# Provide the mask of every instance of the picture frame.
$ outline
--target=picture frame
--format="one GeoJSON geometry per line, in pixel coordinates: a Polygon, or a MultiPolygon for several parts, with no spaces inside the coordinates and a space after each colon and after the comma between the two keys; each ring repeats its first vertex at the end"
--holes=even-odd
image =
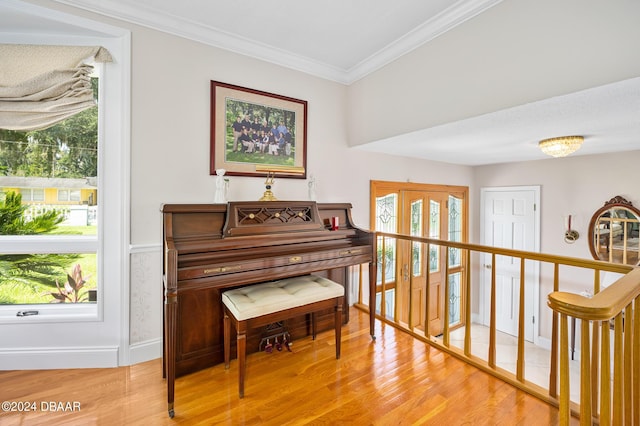
{"type": "Polygon", "coordinates": [[[281,178],[306,178],[307,114],[307,101],[212,80],[211,87],[210,175],[215,175],[217,169],[225,169],[225,175],[234,176],[251,176],[262,177],[270,175],[281,178]]]}

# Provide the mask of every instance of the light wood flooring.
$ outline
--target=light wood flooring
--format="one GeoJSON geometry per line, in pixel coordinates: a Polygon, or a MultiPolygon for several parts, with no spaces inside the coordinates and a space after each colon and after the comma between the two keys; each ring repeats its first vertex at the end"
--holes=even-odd
{"type": "Polygon", "coordinates": [[[19,371],[0,371],[0,401],[36,402],[36,412],[0,412],[0,425],[205,425],[292,425],[305,424],[328,425],[557,425],[557,409],[453,357],[443,353],[389,326],[377,324],[377,340],[373,343],[369,335],[367,314],[352,308],[350,323],[343,328],[342,358],[335,360],[333,331],[321,333],[315,341],[308,338],[295,341],[291,352],[256,353],[248,356],[245,399],[237,399],[237,362],[233,360],[229,371],[221,365],[176,379],[175,419],[167,417],[166,384],[161,375],[161,359],[132,366],[110,369],[86,369],[19,371]],[[52,412],[50,402],[79,403],[80,411],[52,412]]]}

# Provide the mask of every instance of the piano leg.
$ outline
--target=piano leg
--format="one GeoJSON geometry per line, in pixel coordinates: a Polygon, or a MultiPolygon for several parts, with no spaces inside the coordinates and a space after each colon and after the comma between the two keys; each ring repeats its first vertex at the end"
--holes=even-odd
{"type": "Polygon", "coordinates": [[[165,364],[167,388],[168,414],[170,418],[174,418],[174,402],[175,380],[175,330],[177,310],[177,303],[169,303],[165,305],[165,314],[169,325],[165,331],[165,364]]]}
{"type": "MultiPolygon", "coordinates": [[[[178,307],[177,286],[176,276],[168,276],[165,282],[165,293],[164,298],[165,302],[164,311],[165,322],[164,329],[164,341],[165,369],[167,388],[168,414],[170,418],[174,418],[174,398],[175,384],[176,362],[177,318],[178,307]]],[[[177,252],[174,250],[166,250],[166,265],[170,265],[167,269],[172,268],[177,269],[177,252]]]]}
{"type": "MultiPolygon", "coordinates": [[[[370,330],[370,334],[373,341],[377,340],[376,339],[375,332],[375,323],[376,301],[376,279],[377,275],[376,262],[374,261],[369,263],[369,308],[370,330]]],[[[374,250],[375,255],[376,250],[374,250]]]]}

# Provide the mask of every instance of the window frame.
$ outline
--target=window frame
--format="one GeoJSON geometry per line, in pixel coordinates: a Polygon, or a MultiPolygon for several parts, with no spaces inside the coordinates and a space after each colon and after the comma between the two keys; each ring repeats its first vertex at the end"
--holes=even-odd
{"type": "MultiPolygon", "coordinates": [[[[103,220],[99,220],[97,233],[93,235],[57,235],[53,234],[35,235],[0,235],[0,254],[96,254],[97,301],[93,303],[62,303],[22,304],[0,305],[0,324],[13,323],[24,323],[26,318],[30,322],[65,322],[88,321],[101,321],[104,308],[103,296],[104,277],[102,273],[104,261],[103,256],[103,220]],[[24,311],[38,311],[37,315],[25,317],[17,314],[24,311]]],[[[98,75],[98,127],[97,131],[98,143],[98,195],[104,190],[103,186],[107,181],[101,177],[103,168],[105,152],[104,109],[103,100],[105,65],[101,63],[93,63],[94,70],[98,75]]],[[[69,202],[72,189],[66,188],[60,188],[66,191],[69,196],[64,200],[59,199],[60,189],[58,189],[56,199],[62,202],[69,202]]],[[[97,202],[98,218],[104,218],[103,209],[104,202],[97,202]]],[[[30,190],[33,195],[33,188],[20,188],[21,195],[24,189],[30,190]]],[[[29,202],[36,202],[30,197],[29,202]]]]}
{"type": "MultiPolygon", "coordinates": [[[[97,185],[101,200],[98,204],[98,215],[100,219],[96,235],[80,236],[0,236],[0,253],[95,253],[97,260],[97,303],[26,304],[0,305],[0,325],[41,323],[46,324],[77,322],[91,322],[100,323],[105,321],[105,306],[120,306],[115,310],[123,312],[119,319],[108,321],[120,329],[125,322],[128,328],[128,319],[122,317],[129,306],[122,306],[123,294],[128,293],[129,283],[127,278],[129,269],[128,248],[129,210],[128,193],[129,169],[122,164],[128,164],[130,139],[128,135],[130,126],[128,101],[131,90],[122,90],[123,84],[127,87],[130,80],[130,73],[123,64],[109,63],[96,63],[95,68],[99,75],[98,126],[98,174],[97,185]],[[18,317],[18,311],[38,311],[38,315],[18,317]],[[106,282],[114,282],[108,292],[105,291],[106,282]],[[113,268],[103,268],[104,264],[119,265],[113,268]],[[110,72],[109,67],[119,67],[118,71],[110,72]],[[104,105],[112,105],[107,115],[104,105]],[[103,232],[106,225],[111,229],[110,233],[103,232]]],[[[105,46],[116,57],[127,58],[130,54],[130,33],[124,32],[117,36],[109,37],[82,37],[82,44],[105,46]]],[[[77,38],[60,38],[34,35],[7,42],[34,44],[80,44],[77,38]]]]}

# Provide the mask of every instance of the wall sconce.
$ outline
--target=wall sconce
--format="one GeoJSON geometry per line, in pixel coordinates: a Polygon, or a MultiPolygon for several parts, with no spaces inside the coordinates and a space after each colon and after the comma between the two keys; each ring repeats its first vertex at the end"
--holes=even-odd
{"type": "Polygon", "coordinates": [[[579,237],[579,232],[573,229],[572,228],[572,215],[568,215],[565,220],[565,228],[564,239],[566,243],[571,244],[575,242],[579,237]]]}

